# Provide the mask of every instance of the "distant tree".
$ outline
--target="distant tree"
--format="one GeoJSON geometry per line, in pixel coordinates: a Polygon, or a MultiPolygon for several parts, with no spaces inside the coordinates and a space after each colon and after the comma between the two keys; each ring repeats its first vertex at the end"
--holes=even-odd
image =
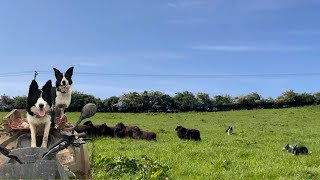
{"type": "Polygon", "coordinates": [[[267,109],[274,108],[275,106],[275,101],[272,97],[268,97],[268,98],[263,99],[256,101],[256,102],[260,109],[261,108],[269,108],[267,109]]]}
{"type": "Polygon", "coordinates": [[[11,111],[13,109],[13,105],[14,101],[13,100],[10,96],[4,94],[0,96],[0,111],[11,111]]]}
{"type": "Polygon", "coordinates": [[[235,105],[236,104],[238,106],[237,109],[251,109],[258,106],[259,102],[260,104],[261,96],[257,93],[253,93],[246,95],[242,95],[237,98],[236,99],[235,105]]]}
{"type": "MultiPolygon", "coordinates": [[[[207,93],[200,92],[195,95],[188,91],[180,92],[176,93],[174,97],[159,91],[143,91],[142,93],[132,92],[125,93],[118,97],[117,96],[113,96],[102,101],[100,98],[96,98],[95,96],[76,91],[71,95],[71,103],[67,111],[80,111],[85,104],[90,103],[95,103],[98,107],[98,112],[107,112],[105,111],[114,112],[144,112],[148,111],[157,112],[186,111],[193,111],[223,110],[251,109],[254,108],[280,108],[290,106],[303,106],[307,105],[320,104],[320,91],[313,94],[304,93],[300,94],[295,92],[292,90],[284,91],[277,99],[269,98],[264,99],[256,92],[234,98],[229,95],[220,95],[214,96],[211,100],[207,93]]],[[[9,111],[15,108],[24,109],[26,105],[27,96],[23,96],[11,97],[4,94],[0,96],[0,111],[9,111]]]]}
{"type": "Polygon", "coordinates": [[[118,110],[118,109],[117,105],[119,101],[119,97],[115,96],[111,96],[111,97],[104,100],[103,103],[103,104],[106,109],[106,111],[113,112],[117,112],[118,110]]]}
{"type": "Polygon", "coordinates": [[[95,103],[97,106],[97,112],[106,112],[106,109],[103,102],[100,98],[95,98],[95,103]]]}
{"type": "Polygon", "coordinates": [[[25,109],[26,107],[27,100],[27,96],[16,96],[15,98],[14,96],[13,103],[13,107],[17,109],[25,109]]]}
{"type": "Polygon", "coordinates": [[[85,94],[81,92],[75,91],[74,93],[73,91],[71,98],[71,102],[68,108],[68,111],[81,111],[85,104],[90,103],[94,103],[99,106],[100,103],[98,99],[97,99],[92,95],[85,94]]]}
{"type": "Polygon", "coordinates": [[[276,99],[277,104],[281,106],[281,105],[296,106],[298,105],[299,97],[298,93],[296,93],[292,90],[287,90],[289,91],[286,91],[280,96],[276,99]]]}
{"type": "Polygon", "coordinates": [[[320,104],[320,92],[317,92],[313,94],[314,98],[315,98],[315,102],[316,104],[320,104]]]}
{"type": "Polygon", "coordinates": [[[255,93],[251,93],[247,95],[247,96],[249,103],[254,103],[259,100],[261,100],[261,97],[258,93],[254,92],[255,93]]]}
{"type": "Polygon", "coordinates": [[[312,95],[307,93],[303,93],[299,95],[298,94],[299,106],[301,106],[312,105],[316,103],[316,99],[315,96],[312,95]]]}
{"type": "Polygon", "coordinates": [[[197,109],[201,111],[208,111],[212,109],[212,101],[210,99],[209,95],[206,93],[199,92],[199,94],[198,92],[196,96],[197,102],[197,109]]]}
{"type": "Polygon", "coordinates": [[[251,93],[251,94],[239,96],[237,100],[239,102],[237,103],[244,104],[254,104],[256,101],[261,100],[261,96],[257,93],[251,93]]]}
{"type": "Polygon", "coordinates": [[[145,108],[144,110],[149,110],[159,112],[159,111],[163,111],[164,107],[165,106],[162,98],[164,95],[165,94],[159,91],[144,91],[146,92],[142,93],[142,96],[144,100],[145,106],[149,108],[145,108]]]}
{"type": "Polygon", "coordinates": [[[192,93],[188,91],[185,91],[181,93],[176,93],[176,95],[174,97],[174,102],[176,106],[181,111],[192,111],[196,109],[197,101],[195,97],[192,93]]]}
{"type": "Polygon", "coordinates": [[[234,108],[233,106],[234,102],[233,104],[234,99],[229,95],[216,95],[218,96],[214,96],[212,100],[213,104],[213,105],[216,109],[216,110],[220,111],[221,110],[225,111],[226,110],[230,110],[234,108]]]}
{"type": "Polygon", "coordinates": [[[141,93],[141,96],[143,103],[142,107],[143,111],[150,110],[152,105],[151,106],[150,97],[150,92],[148,91],[143,91],[145,92],[141,93]]]}
{"type": "Polygon", "coordinates": [[[162,107],[163,111],[171,111],[175,108],[174,105],[174,101],[173,97],[169,96],[171,95],[165,94],[161,96],[162,107]]]}
{"type": "Polygon", "coordinates": [[[118,105],[119,111],[132,112],[138,112],[142,110],[143,104],[143,99],[141,95],[137,92],[128,92],[130,93],[125,93],[119,97],[119,100],[118,105]]]}
{"type": "Polygon", "coordinates": [[[227,105],[232,104],[232,100],[233,101],[231,96],[229,95],[216,95],[218,96],[214,96],[213,101],[213,102],[215,106],[227,105]]]}
{"type": "Polygon", "coordinates": [[[165,94],[159,91],[145,91],[141,94],[143,101],[143,109],[144,111],[148,110],[155,111],[162,111],[163,107],[162,96],[165,94]]]}

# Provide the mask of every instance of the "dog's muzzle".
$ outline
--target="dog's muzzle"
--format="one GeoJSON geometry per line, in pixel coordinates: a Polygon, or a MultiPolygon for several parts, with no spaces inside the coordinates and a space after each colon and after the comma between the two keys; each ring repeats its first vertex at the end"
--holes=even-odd
{"type": "Polygon", "coordinates": [[[42,118],[48,115],[50,115],[50,111],[47,112],[45,109],[46,108],[42,108],[38,109],[38,110],[36,114],[37,119],[38,118],[42,118]]]}

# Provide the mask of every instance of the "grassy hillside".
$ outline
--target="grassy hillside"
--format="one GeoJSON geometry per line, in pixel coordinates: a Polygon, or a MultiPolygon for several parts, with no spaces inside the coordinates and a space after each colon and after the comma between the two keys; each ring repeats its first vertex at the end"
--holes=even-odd
{"type": "MultiPolygon", "coordinates": [[[[320,132],[318,127],[320,123],[320,106],[311,106],[313,107],[294,108],[271,110],[262,110],[198,113],[178,113],[174,114],[154,113],[139,114],[125,113],[121,114],[103,113],[98,113],[90,119],[96,124],[104,123],[114,126],[117,122],[122,122],[127,125],[136,125],[145,130],[157,132],[157,142],[152,142],[140,140],[112,138],[100,137],[89,143],[89,150],[95,154],[102,154],[110,158],[122,155],[131,158],[146,155],[155,160],[160,160],[161,164],[169,166],[169,179],[291,179],[320,179],[320,132]],[[201,131],[202,142],[185,141],[179,140],[174,130],[177,125],[181,125],[198,129],[201,131]],[[287,143],[305,145],[308,147],[310,154],[306,155],[294,156],[286,152],[281,151],[282,147],[287,143]],[[234,135],[229,136],[225,134],[225,128],[232,125],[234,129],[234,135]]],[[[110,178],[105,173],[103,169],[96,169],[94,172],[94,178],[110,178]]],[[[67,113],[68,117],[74,122],[80,113],[67,113]]],[[[129,178],[124,175],[123,179],[129,178]]]]}

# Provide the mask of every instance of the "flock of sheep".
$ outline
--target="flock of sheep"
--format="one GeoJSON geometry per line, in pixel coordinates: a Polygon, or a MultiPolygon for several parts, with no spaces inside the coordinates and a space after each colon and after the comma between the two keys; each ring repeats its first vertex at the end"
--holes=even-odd
{"type": "MultiPolygon", "coordinates": [[[[127,126],[120,122],[115,126],[108,126],[105,124],[95,125],[90,121],[86,121],[83,125],[76,127],[76,131],[79,133],[85,132],[87,135],[94,136],[103,136],[118,137],[122,138],[127,137],[135,139],[152,140],[156,140],[156,136],[157,136],[155,132],[149,132],[141,130],[138,126],[127,126]]],[[[177,132],[177,136],[181,139],[200,141],[201,139],[200,135],[200,131],[196,129],[189,129],[182,126],[178,126],[174,129],[177,132]]],[[[297,146],[299,145],[292,146],[288,144],[281,149],[295,155],[304,154],[308,154],[308,149],[304,146],[297,146]]],[[[233,133],[233,129],[230,125],[226,130],[226,132],[229,136],[233,133]]]]}
{"type": "MultiPolygon", "coordinates": [[[[83,132],[90,136],[102,136],[117,137],[124,138],[122,137],[127,137],[135,139],[152,140],[156,140],[156,133],[154,132],[150,132],[141,130],[138,126],[127,126],[120,122],[115,126],[108,126],[105,124],[95,125],[90,121],[86,121],[83,125],[79,126],[75,129],[78,133],[82,133],[83,132]]],[[[177,131],[177,136],[181,139],[186,139],[200,141],[201,139],[200,135],[200,131],[195,129],[188,129],[182,126],[177,126],[175,129],[176,133],[177,131]]]]}

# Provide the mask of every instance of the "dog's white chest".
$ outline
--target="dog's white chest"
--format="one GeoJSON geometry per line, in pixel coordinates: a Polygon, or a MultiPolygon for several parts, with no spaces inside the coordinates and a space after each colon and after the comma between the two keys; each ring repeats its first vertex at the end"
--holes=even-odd
{"type": "Polygon", "coordinates": [[[56,91],[55,107],[59,106],[63,106],[61,105],[65,106],[66,109],[70,104],[71,103],[71,99],[72,87],[70,87],[68,92],[66,93],[61,93],[60,91],[56,91]]]}
{"type": "Polygon", "coordinates": [[[49,115],[43,116],[45,117],[40,118],[33,116],[31,116],[28,112],[27,115],[27,119],[29,124],[39,125],[44,124],[46,124],[51,121],[51,117],[49,115]]]}
{"type": "Polygon", "coordinates": [[[48,115],[42,118],[39,118],[32,116],[28,113],[27,114],[27,120],[31,127],[32,126],[36,127],[36,133],[39,134],[43,134],[45,126],[49,123],[51,123],[51,117],[48,115]]]}

